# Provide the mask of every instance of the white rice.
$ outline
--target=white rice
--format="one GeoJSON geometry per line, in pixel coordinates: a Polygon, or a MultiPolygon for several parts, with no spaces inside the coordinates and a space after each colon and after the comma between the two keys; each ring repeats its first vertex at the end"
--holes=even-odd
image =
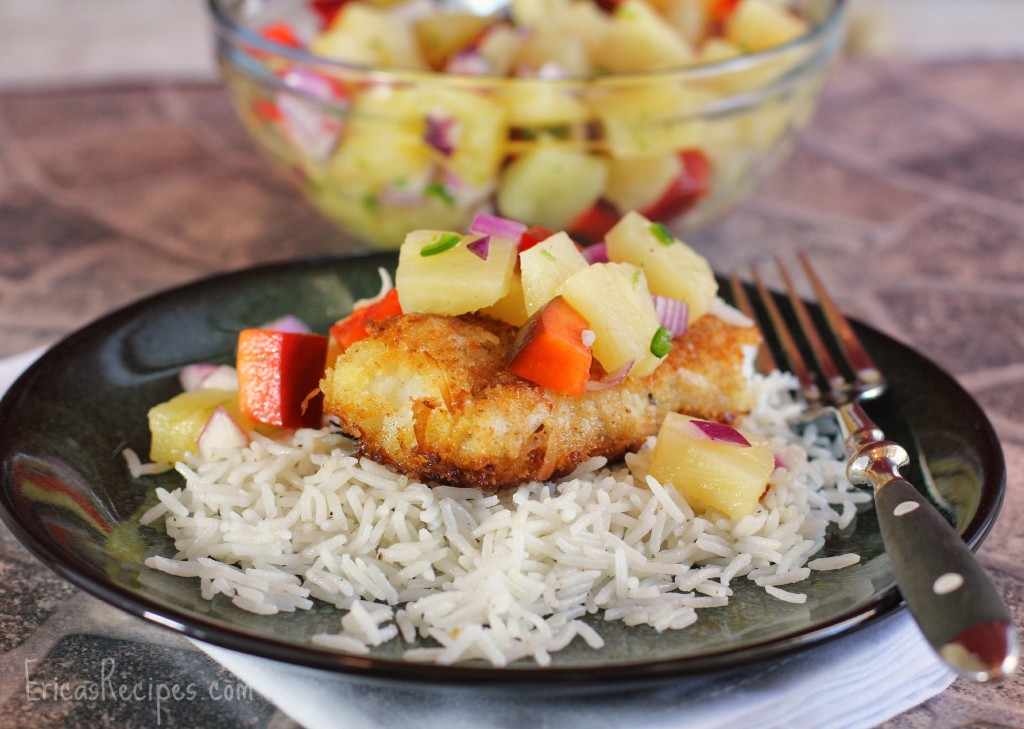
{"type": "Polygon", "coordinates": [[[826,530],[849,527],[864,496],[846,482],[837,435],[809,427],[797,436],[789,426],[802,409],[789,393],[795,384],[788,374],[754,378],[758,403],[742,427],[770,438],[780,463],[765,497],[752,515],[734,521],[715,511],[696,513],[674,488],[660,484],[646,472],[654,439],[623,463],[608,466],[603,458],[590,459],[558,483],[528,483],[497,496],[448,486],[431,488],[353,454],[352,442],[327,430],[300,430],[283,443],[256,436],[250,446],[207,461],[192,458],[176,466],[186,483],[172,492],[157,488],[158,503],[141,518],[144,525],[161,519],[178,552],[173,559],[157,555],[145,560],[149,567],[182,577],[198,577],[205,599],[222,594],[241,609],[266,615],[309,609],[319,599],[344,610],[337,632],[311,637],[318,646],[358,655],[392,640],[436,642],[436,647],[406,649],[406,660],[446,663],[480,659],[499,667],[524,657],[548,665],[551,655],[577,638],[598,650],[604,641],[582,618],[590,614],[662,631],[684,629],[698,620],[697,610],[725,606],[733,595],[732,583],[743,576],[779,600],[800,604],[808,599],[798,586],[816,570],[840,569],[860,561],[855,553],[809,559],[824,546],[826,530]]]}

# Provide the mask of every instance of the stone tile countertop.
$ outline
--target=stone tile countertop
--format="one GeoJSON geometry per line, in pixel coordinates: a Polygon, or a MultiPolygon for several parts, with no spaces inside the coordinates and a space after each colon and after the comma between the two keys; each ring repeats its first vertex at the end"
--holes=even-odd
{"type": "MultiPolygon", "coordinates": [[[[1007,494],[1000,517],[979,554],[1012,606],[1020,631],[1024,614],[1024,224],[1024,60],[843,62],[829,82],[822,107],[792,156],[747,203],[692,240],[720,271],[738,270],[803,247],[813,255],[849,312],[918,349],[950,372],[986,408],[1000,435],[1009,466],[1007,494]],[[869,280],[862,262],[876,260],[869,280]]],[[[222,86],[164,81],[148,84],[0,91],[0,357],[51,343],[97,316],[150,293],[219,271],[290,257],[341,251],[350,247],[256,152],[234,116],[222,86]]],[[[235,689],[234,700],[170,707],[166,725],[292,727],[294,723],[175,633],[122,613],[63,582],[0,528],[0,726],[149,726],[156,718],[147,702],[32,702],[26,694],[26,672],[57,681],[93,680],[93,667],[115,655],[119,668],[179,683],[195,682],[235,689]]],[[[883,725],[887,727],[1024,727],[1024,675],[999,684],[979,687],[959,680],[937,697],[883,725]]]]}

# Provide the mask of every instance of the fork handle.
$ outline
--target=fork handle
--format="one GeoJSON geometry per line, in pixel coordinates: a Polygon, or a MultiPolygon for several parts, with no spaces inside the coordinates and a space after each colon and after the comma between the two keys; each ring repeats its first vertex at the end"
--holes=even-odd
{"type": "Polygon", "coordinates": [[[898,473],[899,466],[905,463],[906,452],[900,445],[887,441],[877,441],[862,447],[850,460],[849,475],[852,481],[872,486],[875,494],[875,508],[883,539],[899,589],[924,636],[944,661],[961,676],[976,681],[985,681],[1006,676],[1016,668],[1019,650],[1013,619],[994,584],[960,536],[932,504],[898,473]]]}

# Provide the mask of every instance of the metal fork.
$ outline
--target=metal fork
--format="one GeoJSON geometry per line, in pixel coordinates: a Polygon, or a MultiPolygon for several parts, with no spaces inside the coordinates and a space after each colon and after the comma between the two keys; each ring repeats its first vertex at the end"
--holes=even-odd
{"type": "MultiPolygon", "coordinates": [[[[732,277],[734,302],[766,330],[773,332],[791,372],[797,377],[811,417],[830,411],[837,415],[848,456],[847,475],[853,485],[873,489],[876,515],[898,587],[924,636],[943,660],[960,675],[973,681],[987,681],[1007,676],[1015,670],[1020,653],[1013,620],[997,589],[957,532],[918,490],[900,476],[899,469],[909,463],[908,451],[887,439],[857,401],[880,395],[888,384],[803,253],[798,256],[816,293],[830,335],[853,377],[847,377],[836,363],[781,261],[776,261],[791,306],[825,388],[821,387],[774,299],[755,268],[750,271],[766,317],[758,317],[742,284],[732,277]]],[[[760,369],[774,369],[774,361],[760,360],[760,369]]],[[[771,357],[765,345],[762,356],[771,357]]]]}

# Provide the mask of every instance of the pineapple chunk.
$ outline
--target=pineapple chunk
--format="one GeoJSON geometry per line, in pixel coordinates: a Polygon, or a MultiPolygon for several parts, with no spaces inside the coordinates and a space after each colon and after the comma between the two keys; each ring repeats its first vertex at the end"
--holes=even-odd
{"type": "MultiPolygon", "coordinates": [[[[751,76],[757,74],[756,66],[753,72],[747,69],[737,70],[715,74],[709,78],[698,81],[701,87],[710,89],[713,93],[720,94],[724,96],[742,92],[743,90],[755,88],[751,83],[751,76]]],[[[699,49],[697,60],[703,64],[717,63],[737,58],[743,55],[742,49],[724,38],[716,37],[710,37],[703,42],[699,49]]]]}
{"type": "Polygon", "coordinates": [[[717,294],[718,285],[711,267],[705,258],[681,241],[673,237],[666,241],[661,236],[666,232],[664,227],[653,223],[639,213],[629,212],[605,235],[609,260],[631,263],[644,269],[652,293],[684,301],[688,304],[688,321],[692,322],[706,313],[717,294]]]}
{"type": "MultiPolygon", "coordinates": [[[[649,474],[663,484],[670,484],[677,489],[691,506],[698,505],[720,511],[736,521],[753,512],[766,488],[775,466],[774,455],[769,442],[765,439],[735,431],[747,441],[748,445],[734,442],[712,440],[693,424],[694,418],[671,412],[666,417],[659,432],[653,454],[649,474]]],[[[732,428],[715,424],[721,428],[732,428]]]]}
{"type": "Polygon", "coordinates": [[[574,273],[587,267],[588,263],[569,236],[563,231],[550,237],[520,254],[520,261],[525,308],[528,315],[535,313],[556,295],[562,283],[574,273]]]}
{"type": "Polygon", "coordinates": [[[604,48],[612,21],[608,14],[601,10],[598,5],[590,0],[574,0],[568,9],[566,17],[566,24],[570,31],[578,34],[584,45],[592,66],[596,64],[604,48]]]}
{"type": "MultiPolygon", "coordinates": [[[[761,59],[758,63],[746,68],[737,66],[727,73],[717,74],[698,82],[699,88],[707,88],[717,95],[728,95],[757,90],[769,84],[797,66],[806,54],[802,50],[792,49],[787,51],[779,51],[770,58],[761,59]]],[[[701,47],[697,60],[702,63],[714,63],[741,57],[744,53],[740,47],[726,39],[714,37],[706,40],[701,47]]]]}
{"type": "Polygon", "coordinates": [[[609,153],[615,157],[632,157],[674,153],[682,149],[701,147],[706,123],[699,114],[706,98],[696,91],[682,87],[677,83],[665,80],[623,89],[609,87],[602,93],[595,93],[589,102],[602,125],[609,153]]]}
{"type": "Polygon", "coordinates": [[[518,66],[528,72],[535,72],[548,64],[553,64],[569,74],[576,75],[585,75],[591,71],[590,60],[583,39],[572,33],[567,33],[557,26],[545,24],[534,27],[521,47],[517,61],[518,66]]]}
{"type": "Polygon", "coordinates": [[[642,210],[656,203],[673,182],[683,172],[683,165],[676,153],[655,156],[620,159],[611,159],[609,166],[609,175],[604,196],[620,210],[642,210]]]}
{"type": "Polygon", "coordinates": [[[497,194],[497,203],[502,215],[511,219],[525,221],[557,230],[564,229],[580,214],[592,206],[602,193],[607,176],[607,163],[601,158],[571,149],[554,146],[536,148],[518,157],[504,171],[497,194]]]}
{"type": "Polygon", "coordinates": [[[431,14],[416,20],[412,25],[421,50],[428,63],[435,69],[442,69],[450,55],[469,44],[487,27],[494,22],[493,16],[483,16],[468,12],[442,12],[431,14]]]}
{"type": "Polygon", "coordinates": [[[708,9],[706,0],[651,0],[651,4],[665,19],[692,47],[696,47],[707,34],[708,30],[708,9]]]}
{"type": "Polygon", "coordinates": [[[339,195],[335,188],[320,188],[307,192],[318,209],[330,219],[337,221],[358,238],[373,245],[390,249],[398,249],[408,232],[422,227],[439,230],[456,229],[465,225],[466,210],[436,195],[429,195],[420,205],[384,207],[378,200],[374,190],[363,188],[352,182],[345,195],[339,195]]]}
{"type": "Polygon", "coordinates": [[[499,23],[490,27],[485,33],[472,52],[478,54],[490,71],[489,76],[505,76],[512,71],[516,58],[523,43],[522,35],[507,23],[499,23]]]}
{"type": "Polygon", "coordinates": [[[496,101],[468,91],[431,86],[420,89],[397,89],[379,86],[365,92],[356,99],[341,146],[329,163],[329,171],[336,186],[349,191],[356,186],[373,191],[412,185],[429,177],[438,160],[456,176],[461,184],[476,187],[487,185],[496,174],[502,159],[507,132],[504,107],[496,101]],[[451,157],[443,157],[424,140],[429,115],[454,121],[453,150],[451,157]]]}
{"type": "Polygon", "coordinates": [[[517,26],[536,27],[542,26],[550,22],[552,18],[560,17],[566,12],[570,0],[511,0],[509,7],[511,17],[517,26]]]}
{"type": "Polygon", "coordinates": [[[588,108],[574,96],[574,92],[543,81],[532,82],[523,79],[500,89],[501,99],[507,110],[509,126],[521,128],[553,127],[561,125],[576,125],[585,122],[589,116],[588,108]]]}
{"type": "Polygon", "coordinates": [[[420,53],[414,32],[408,24],[398,23],[386,12],[372,8],[362,3],[350,3],[345,5],[329,29],[317,37],[310,45],[311,52],[332,59],[356,64],[415,69],[424,69],[428,66],[420,53]]]}
{"type": "Polygon", "coordinates": [[[417,93],[411,89],[396,89],[378,86],[359,95],[354,103],[342,144],[329,163],[329,176],[339,189],[347,190],[356,186],[376,191],[388,186],[411,182],[429,174],[431,167],[431,150],[423,141],[424,121],[417,93]]]}
{"type": "Polygon", "coordinates": [[[212,413],[218,406],[222,406],[243,429],[250,430],[254,424],[239,413],[238,390],[200,389],[181,393],[167,401],[153,407],[147,412],[151,436],[150,459],[155,462],[170,463],[182,460],[186,453],[198,453],[197,443],[199,436],[212,413]]]}
{"type": "Polygon", "coordinates": [[[460,315],[493,305],[508,293],[514,271],[517,251],[516,242],[510,239],[491,237],[487,259],[483,259],[466,246],[481,237],[472,234],[464,236],[447,231],[417,230],[408,234],[400,250],[396,281],[403,311],[452,315],[460,315]]]}
{"type": "Polygon", "coordinates": [[[809,29],[806,23],[787,8],[766,0],[742,0],[726,20],[725,31],[725,38],[747,52],[757,52],[785,44],[807,33],[809,29]]]}
{"type": "Polygon", "coordinates": [[[626,0],[616,6],[599,64],[611,72],[624,73],[661,70],[684,65],[693,61],[693,52],[684,38],[649,5],[641,0],[626,0]]]}
{"type": "Polygon", "coordinates": [[[602,263],[590,265],[572,275],[563,283],[558,292],[578,312],[588,321],[596,336],[592,349],[594,356],[607,372],[613,372],[632,360],[634,364],[629,373],[630,377],[644,376],[653,372],[662,360],[651,352],[651,343],[660,326],[643,272],[638,267],[625,263],[602,263]]]}
{"type": "Polygon", "coordinates": [[[723,38],[717,37],[710,37],[704,41],[700,48],[697,60],[701,63],[714,63],[729,60],[740,57],[743,53],[741,49],[733,43],[723,38]]]}
{"type": "Polygon", "coordinates": [[[525,302],[522,278],[520,272],[515,272],[510,282],[508,293],[491,306],[481,309],[480,313],[518,327],[524,325],[529,318],[525,302]]]}
{"type": "Polygon", "coordinates": [[[443,88],[433,83],[423,87],[419,101],[422,127],[420,133],[421,140],[427,114],[434,114],[455,120],[454,150],[450,158],[442,160],[444,166],[456,175],[461,183],[472,186],[484,186],[496,175],[503,157],[507,134],[505,109],[499,102],[480,94],[458,89],[443,88]]]}

